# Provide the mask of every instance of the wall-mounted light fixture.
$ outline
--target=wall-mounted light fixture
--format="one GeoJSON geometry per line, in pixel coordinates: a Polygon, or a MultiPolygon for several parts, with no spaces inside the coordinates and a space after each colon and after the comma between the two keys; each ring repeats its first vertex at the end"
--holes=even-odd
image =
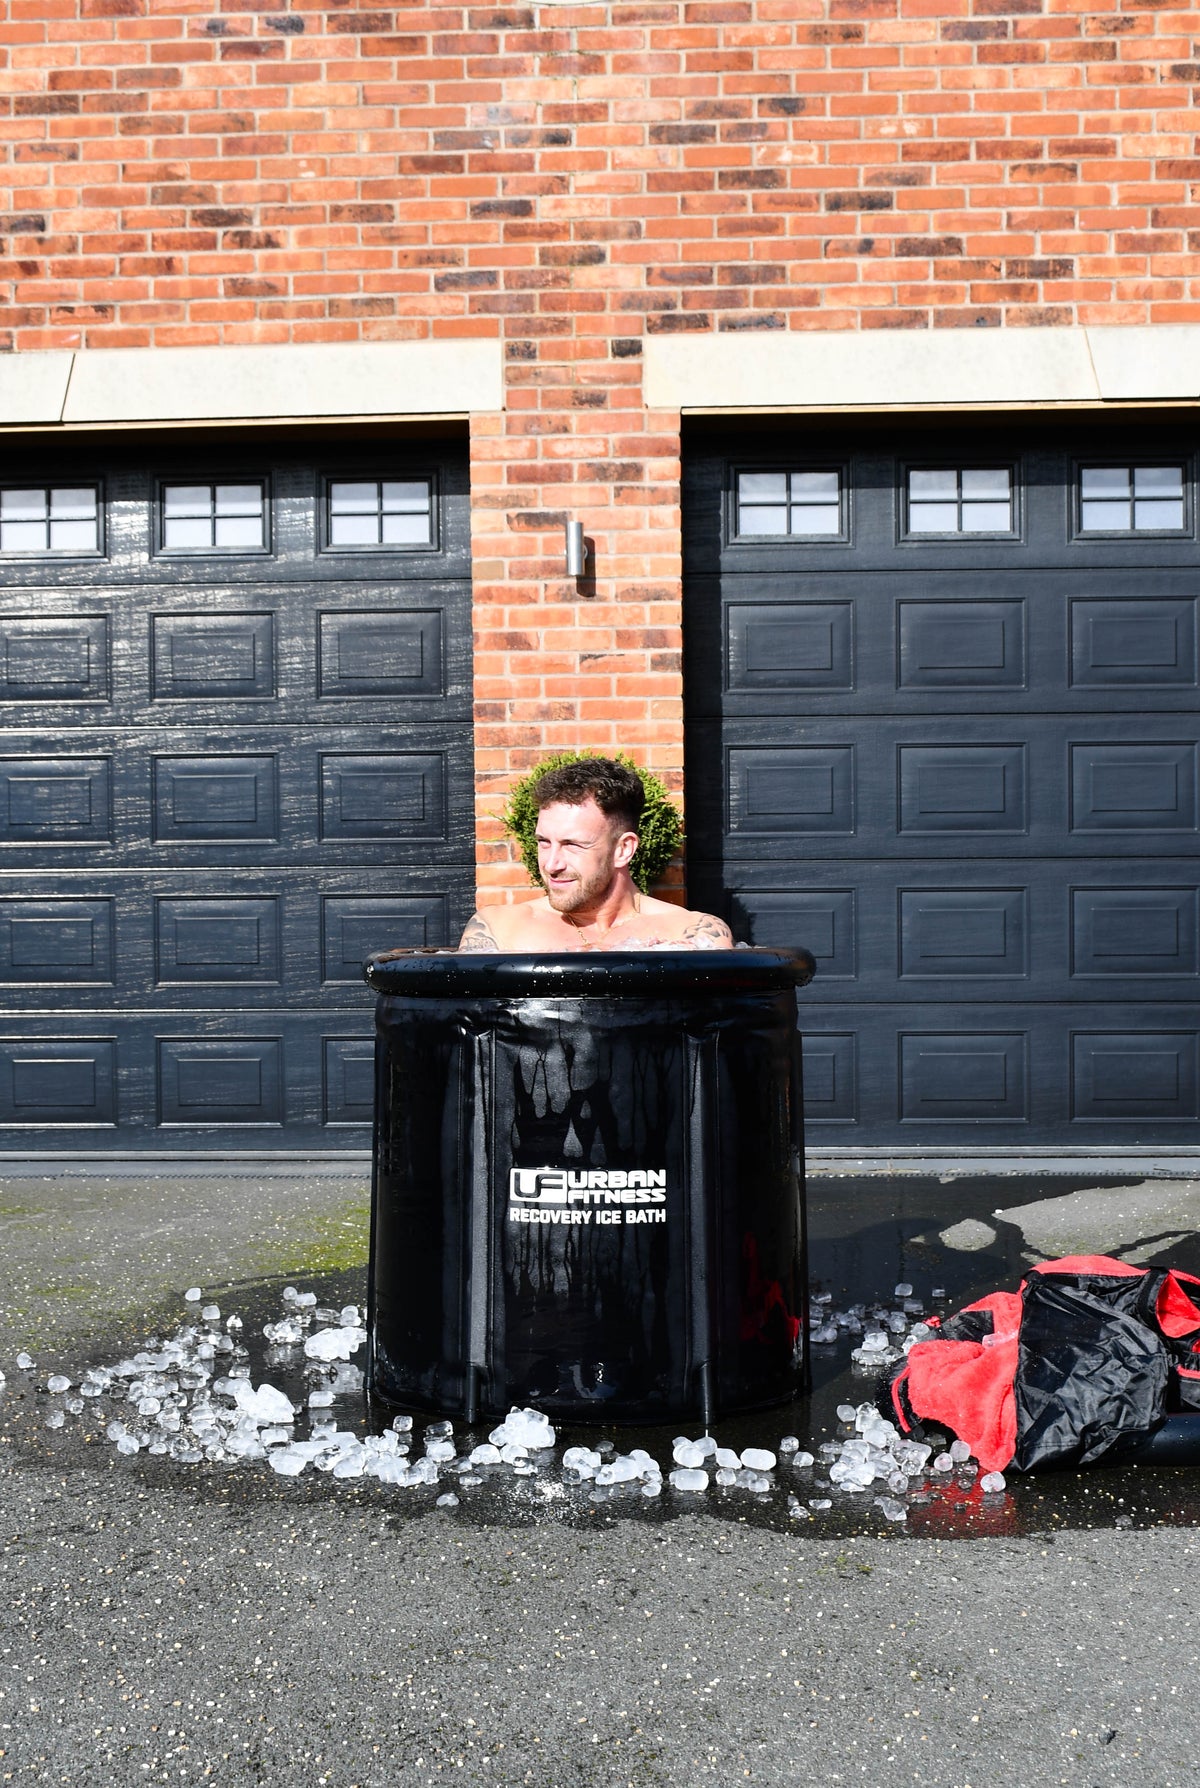
{"type": "Polygon", "coordinates": [[[565,524],[565,536],[566,570],[567,576],[578,579],[584,577],[586,565],[586,552],[582,522],[568,520],[565,524]]]}

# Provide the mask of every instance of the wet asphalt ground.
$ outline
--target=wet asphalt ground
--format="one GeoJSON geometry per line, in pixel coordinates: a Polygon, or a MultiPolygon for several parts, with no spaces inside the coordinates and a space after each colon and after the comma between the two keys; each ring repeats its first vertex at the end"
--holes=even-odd
{"type": "MultiPolygon", "coordinates": [[[[259,1334],[289,1282],[336,1306],[365,1297],[366,1169],[239,1167],[0,1170],[0,1370],[0,1782],[404,1785],[445,1780],[543,1785],[833,1782],[985,1788],[1049,1784],[1191,1787],[1200,1779],[1195,1593],[1200,1470],[1129,1467],[1013,1482],[999,1500],[957,1483],[892,1526],[861,1496],[799,1523],[787,1514],[787,1494],[812,1488],[781,1465],[775,1491],[641,1496],[554,1492],[555,1471],[488,1484],[444,1510],[429,1491],[318,1477],[282,1481],[259,1463],[180,1466],[163,1457],[117,1455],[92,1411],[49,1430],[46,1376],[116,1359],[184,1322],[189,1284],[243,1317],[254,1373],[286,1388],[301,1368],[267,1352],[259,1334]],[[22,1347],[38,1362],[28,1373],[14,1366],[22,1347]]],[[[809,1179],[813,1285],[840,1306],[890,1295],[896,1282],[946,1289],[948,1308],[1017,1279],[1026,1264],[1064,1252],[1101,1251],[1200,1270],[1200,1181],[1173,1174],[862,1173],[833,1166],[809,1179]]],[[[812,1400],[716,1430],[724,1445],[773,1444],[790,1431],[809,1444],[837,1433],[836,1405],[872,1394],[844,1342],[815,1352],[812,1400]]],[[[669,1458],[670,1434],[613,1434],[669,1458]]],[[[338,1423],[367,1425],[361,1398],[345,1396],[338,1423]]]]}

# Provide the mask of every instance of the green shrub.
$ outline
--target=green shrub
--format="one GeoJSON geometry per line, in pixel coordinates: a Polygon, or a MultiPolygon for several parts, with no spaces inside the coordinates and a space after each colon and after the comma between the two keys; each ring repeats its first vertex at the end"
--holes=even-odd
{"type": "MultiPolygon", "coordinates": [[[[634,770],[644,786],[645,804],[639,828],[639,845],[630,865],[632,879],[641,891],[648,892],[683,845],[682,817],[663,782],[623,753],[617,753],[614,760],[634,770]]],[[[605,755],[595,751],[568,751],[549,755],[518,781],[511,790],[502,820],[505,831],[517,841],[522,862],[534,883],[542,885],[538,867],[536,837],[537,809],[533,796],[533,787],[544,773],[565,765],[605,755]]]]}

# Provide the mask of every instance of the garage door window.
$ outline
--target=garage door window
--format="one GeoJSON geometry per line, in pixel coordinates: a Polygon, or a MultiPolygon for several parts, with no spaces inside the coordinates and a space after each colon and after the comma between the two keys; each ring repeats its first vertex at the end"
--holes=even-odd
{"type": "Polygon", "coordinates": [[[427,548],[433,544],[433,490],[429,480],[334,480],[328,486],[327,542],[336,549],[380,549],[427,548]]]}
{"type": "Polygon", "coordinates": [[[1006,467],[950,468],[910,469],[907,490],[907,531],[910,536],[1004,534],[1013,533],[1013,487],[1011,471],[1006,467]]]}
{"type": "Polygon", "coordinates": [[[267,546],[265,493],[262,483],[169,484],[162,488],[162,547],[167,552],[207,551],[231,552],[262,551],[267,546]]]}
{"type": "Polygon", "coordinates": [[[1177,465],[1085,466],[1080,472],[1080,531],[1084,533],[1180,533],[1186,526],[1183,466],[1177,465]]]}
{"type": "Polygon", "coordinates": [[[844,535],[841,473],[836,468],[798,471],[745,471],[736,474],[735,532],[738,539],[767,537],[816,538],[827,539],[844,535]]]}
{"type": "Polygon", "coordinates": [[[0,490],[0,552],[24,555],[48,553],[93,553],[99,551],[99,503],[97,487],[6,487],[0,490]]]}

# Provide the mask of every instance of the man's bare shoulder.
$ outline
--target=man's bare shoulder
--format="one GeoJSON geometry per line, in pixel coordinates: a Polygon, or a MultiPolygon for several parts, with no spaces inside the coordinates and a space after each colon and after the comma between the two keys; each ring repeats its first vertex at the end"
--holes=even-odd
{"type": "Polygon", "coordinates": [[[489,920],[482,912],[477,911],[472,916],[465,927],[457,947],[460,953],[498,953],[501,947],[489,920]]]}
{"type": "Polygon", "coordinates": [[[534,901],[509,906],[499,905],[476,911],[465,928],[458,947],[460,953],[515,953],[539,946],[541,929],[536,909],[546,903],[534,901]]]}
{"type": "Polygon", "coordinates": [[[641,914],[652,917],[665,941],[687,948],[702,948],[724,949],[733,947],[732,933],[726,923],[713,915],[696,910],[690,910],[650,896],[642,896],[640,906],[641,914]]]}
{"type": "Polygon", "coordinates": [[[687,946],[698,949],[728,949],[733,947],[732,933],[728,925],[714,915],[685,909],[680,913],[684,923],[678,935],[678,941],[687,946]]]}

